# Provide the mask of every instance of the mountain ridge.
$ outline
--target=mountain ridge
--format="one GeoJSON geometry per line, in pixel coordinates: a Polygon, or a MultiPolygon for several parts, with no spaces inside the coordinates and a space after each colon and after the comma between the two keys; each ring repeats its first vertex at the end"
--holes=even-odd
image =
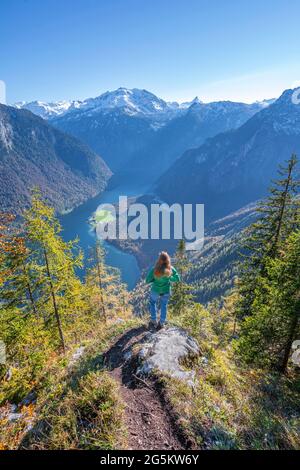
{"type": "Polygon", "coordinates": [[[28,109],[43,118],[50,119],[78,110],[88,111],[95,110],[109,110],[117,108],[126,108],[129,112],[146,115],[169,113],[171,117],[177,113],[186,110],[196,103],[205,106],[217,103],[235,103],[244,104],[248,106],[259,106],[262,108],[269,105],[274,99],[269,100],[257,101],[249,104],[240,102],[235,102],[228,100],[222,100],[205,103],[196,96],[193,100],[180,103],[176,101],[167,101],[159,97],[145,89],[120,87],[118,89],[104,92],[98,96],[89,98],[82,100],[63,100],[51,102],[37,100],[28,102],[24,101],[17,102],[12,105],[19,109],[28,109]]]}
{"type": "Polygon", "coordinates": [[[44,120],[27,110],[21,110],[4,105],[0,105],[0,169],[1,183],[0,194],[1,210],[5,211],[20,212],[22,208],[28,206],[30,198],[30,192],[32,188],[38,186],[49,203],[59,212],[69,211],[89,198],[103,191],[112,173],[99,155],[77,139],[54,128],[44,120]]]}
{"type": "Polygon", "coordinates": [[[77,137],[86,143],[104,158],[110,168],[122,178],[128,178],[128,167],[136,169],[134,177],[140,178],[146,174],[153,181],[166,170],[169,165],[187,149],[201,144],[207,138],[229,129],[238,127],[264,107],[261,103],[248,104],[225,102],[206,104],[195,98],[190,104],[167,103],[146,90],[120,88],[114,92],[107,92],[99,97],[88,100],[77,109],[51,119],[51,123],[58,128],[77,137]]]}
{"type": "Polygon", "coordinates": [[[206,204],[206,213],[209,219],[221,217],[253,201],[265,196],[270,181],[276,174],[277,166],[289,158],[292,153],[300,154],[300,107],[292,102],[293,90],[286,90],[281,97],[269,106],[257,113],[237,129],[222,133],[208,140],[198,148],[186,151],[166,172],[158,181],[155,187],[159,196],[169,202],[193,203],[197,202],[206,204]],[[178,185],[182,189],[178,193],[178,185]]]}

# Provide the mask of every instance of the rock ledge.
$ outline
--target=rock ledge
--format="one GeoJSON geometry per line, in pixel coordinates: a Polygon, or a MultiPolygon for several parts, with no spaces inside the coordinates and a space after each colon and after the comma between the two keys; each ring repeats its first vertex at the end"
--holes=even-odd
{"type": "Polygon", "coordinates": [[[197,356],[201,353],[197,341],[190,336],[185,330],[174,326],[170,326],[159,331],[148,335],[141,349],[138,354],[140,365],[137,370],[137,375],[149,375],[153,370],[157,370],[170,376],[185,381],[193,386],[195,373],[196,372],[184,370],[180,363],[184,359],[197,356]]]}

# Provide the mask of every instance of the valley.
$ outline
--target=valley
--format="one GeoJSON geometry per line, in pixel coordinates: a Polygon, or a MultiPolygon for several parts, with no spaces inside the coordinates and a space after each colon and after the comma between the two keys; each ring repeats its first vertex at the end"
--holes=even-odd
{"type": "MultiPolygon", "coordinates": [[[[287,89],[278,100],[267,100],[251,104],[224,102],[204,103],[197,98],[187,103],[168,102],[145,90],[120,88],[94,98],[48,103],[38,101],[30,103],[15,103],[16,113],[12,118],[13,108],[4,109],[11,117],[9,122],[2,121],[2,140],[5,151],[3,163],[21,154],[26,155],[25,171],[35,176],[27,180],[18,203],[25,206],[33,185],[41,186],[48,201],[62,214],[60,218],[65,241],[78,237],[86,259],[95,239],[92,227],[88,222],[102,202],[116,204],[119,195],[126,195],[150,208],[150,203],[205,203],[205,245],[200,253],[190,252],[194,267],[189,277],[195,288],[200,301],[207,301],[226,292],[232,285],[235,274],[234,264],[241,232],[251,221],[247,207],[265,195],[269,180],[275,176],[277,165],[287,159],[293,151],[299,151],[300,109],[291,102],[292,91],[287,89]],[[46,183],[44,176],[40,176],[28,166],[41,160],[39,172],[48,166],[45,149],[49,143],[36,141],[38,148],[29,140],[24,142],[22,147],[10,148],[10,135],[17,135],[10,130],[18,121],[22,128],[22,119],[29,120],[35,140],[42,135],[35,130],[40,126],[53,133],[62,132],[69,145],[73,137],[89,155],[89,160],[100,161],[102,167],[88,169],[81,154],[68,148],[74,154],[66,159],[66,146],[62,148],[64,160],[77,177],[81,171],[90,189],[85,189],[76,182],[68,183],[69,176],[63,178],[71,192],[58,196],[60,185],[56,183],[56,197],[49,183],[65,173],[61,170],[46,183]],[[36,152],[37,157],[30,157],[29,149],[36,152]],[[96,171],[100,182],[95,186],[96,171]]],[[[122,278],[130,288],[134,287],[142,271],[150,266],[160,250],[165,249],[174,254],[177,240],[112,240],[104,243],[107,253],[107,263],[120,269],[122,278]]],[[[16,178],[22,180],[22,173],[15,167],[4,171],[2,166],[3,207],[9,209],[11,203],[16,208],[15,196],[10,196],[10,186],[4,182],[16,178]]],[[[22,186],[14,182],[19,192],[22,186]]]]}

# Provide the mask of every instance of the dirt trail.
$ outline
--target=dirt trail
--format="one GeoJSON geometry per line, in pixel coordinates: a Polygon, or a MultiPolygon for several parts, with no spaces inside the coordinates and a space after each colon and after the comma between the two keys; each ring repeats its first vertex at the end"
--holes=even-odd
{"type": "Polygon", "coordinates": [[[134,377],[134,359],[124,362],[124,354],[134,345],[143,341],[148,331],[145,327],[139,327],[131,330],[123,335],[119,339],[107,352],[105,356],[105,364],[113,378],[119,383],[121,396],[126,406],[125,411],[125,418],[128,431],[128,443],[129,449],[142,450],[184,449],[190,447],[190,443],[186,442],[176,423],[169,406],[165,403],[163,395],[156,383],[148,379],[144,382],[134,377]]]}

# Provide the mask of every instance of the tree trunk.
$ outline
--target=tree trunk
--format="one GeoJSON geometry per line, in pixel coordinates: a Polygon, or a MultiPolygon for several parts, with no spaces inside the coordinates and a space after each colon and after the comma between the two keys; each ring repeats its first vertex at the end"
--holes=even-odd
{"type": "Polygon", "coordinates": [[[103,290],[101,273],[100,262],[97,243],[96,246],[96,259],[98,276],[98,280],[100,296],[100,308],[102,312],[105,321],[105,323],[107,319],[106,315],[106,312],[103,295],[103,290]]]}
{"type": "Polygon", "coordinates": [[[64,352],[65,352],[65,344],[60,317],[57,304],[54,290],[50,272],[48,258],[46,249],[44,247],[44,254],[46,265],[48,279],[50,288],[53,305],[54,310],[54,314],[56,319],[58,329],[61,342],[61,345],[64,352]]]}
{"type": "Polygon", "coordinates": [[[295,315],[291,323],[289,335],[284,350],[284,354],[281,365],[280,365],[279,369],[281,373],[285,373],[287,366],[289,357],[297,328],[299,319],[299,314],[295,312],[295,315]]]}
{"type": "Polygon", "coordinates": [[[233,329],[232,336],[235,336],[236,332],[237,320],[237,312],[235,312],[234,316],[234,320],[233,329]]]}
{"type": "Polygon", "coordinates": [[[282,226],[284,213],[285,211],[286,206],[286,202],[290,185],[291,181],[291,177],[294,166],[293,164],[290,164],[288,168],[288,175],[283,195],[282,205],[280,210],[279,219],[277,227],[273,244],[270,250],[270,251],[273,256],[276,252],[278,244],[282,226]]]}
{"type": "MultiPolygon", "coordinates": [[[[34,314],[37,316],[37,311],[35,303],[33,296],[33,294],[30,283],[31,282],[27,281],[26,285],[28,293],[32,306],[34,314]]],[[[24,261],[22,263],[23,269],[24,275],[25,273],[26,278],[28,278],[28,274],[24,261]]]]}
{"type": "Polygon", "coordinates": [[[29,296],[32,306],[34,314],[37,316],[37,311],[33,297],[33,296],[30,284],[28,282],[27,287],[27,288],[29,296]]]}

